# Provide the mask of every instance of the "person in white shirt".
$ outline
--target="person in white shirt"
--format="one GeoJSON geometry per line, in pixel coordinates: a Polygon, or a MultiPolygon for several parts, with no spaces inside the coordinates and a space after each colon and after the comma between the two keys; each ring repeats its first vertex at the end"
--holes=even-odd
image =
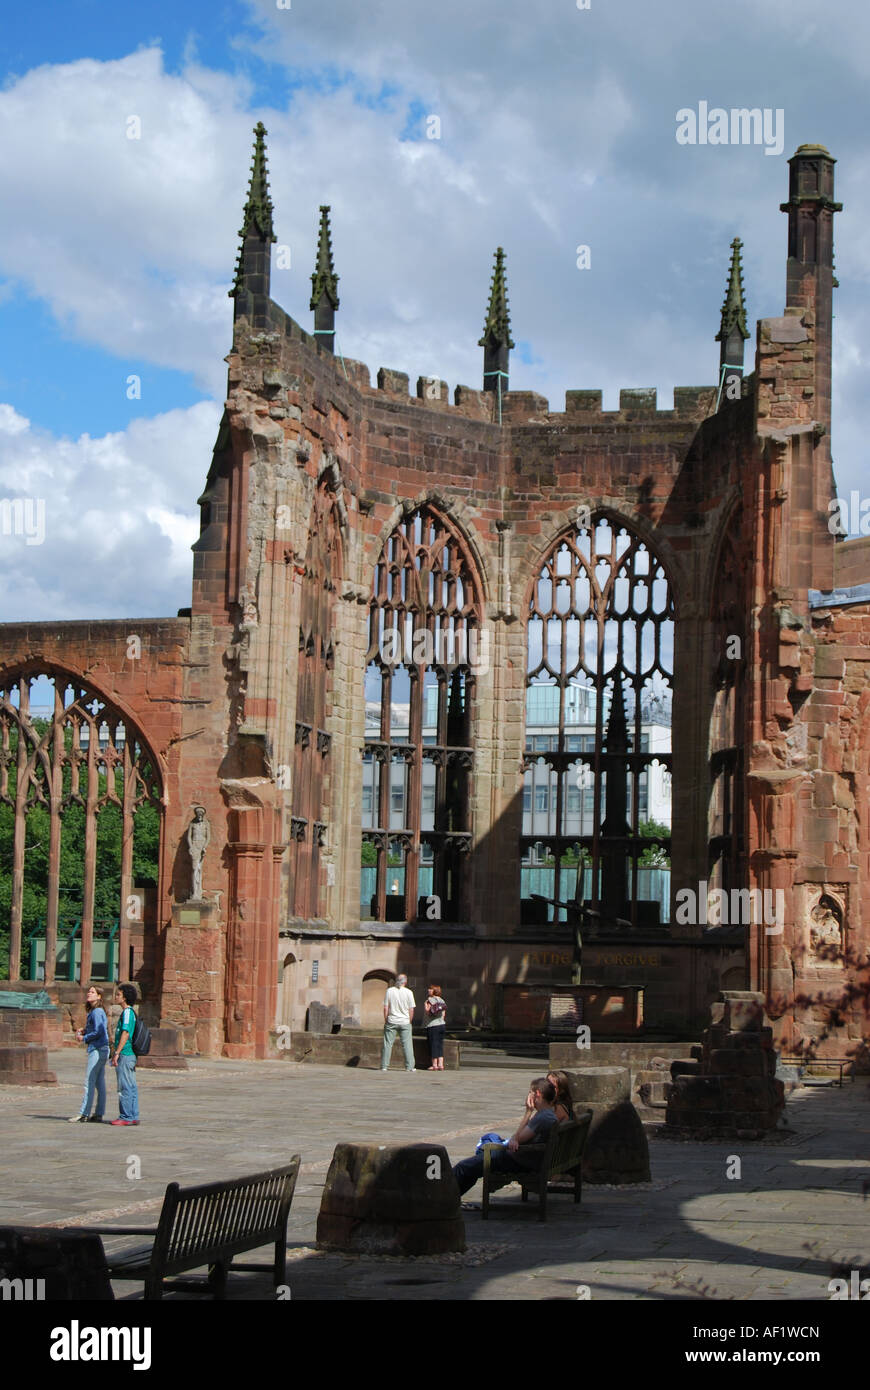
{"type": "Polygon", "coordinates": [[[407,975],[399,974],[396,980],[396,984],[387,989],[384,1001],[384,1027],[381,1066],[381,1071],[386,1071],[389,1066],[393,1046],[397,1033],[402,1043],[406,1071],[411,1072],[416,1071],[413,1047],[412,1032],[413,1015],[416,1005],[413,993],[407,987],[407,975]]]}

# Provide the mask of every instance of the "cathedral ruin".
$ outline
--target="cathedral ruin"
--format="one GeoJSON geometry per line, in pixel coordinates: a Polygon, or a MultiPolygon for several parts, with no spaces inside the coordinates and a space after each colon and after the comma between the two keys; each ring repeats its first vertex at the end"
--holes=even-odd
{"type": "Polygon", "coordinates": [[[534,392],[511,389],[506,257],[495,252],[479,390],[379,368],[374,386],[367,367],[337,352],[338,279],[324,206],[312,285],[313,331],[304,330],[269,295],[273,218],[262,125],[258,126],[233,290],[234,320],[226,406],[200,500],[190,608],[166,618],[0,625],[0,807],[11,819],[10,975],[81,993],[97,968],[137,982],[152,1020],[182,1029],[188,1051],[235,1057],[272,1056],[278,1029],[303,1030],[316,1003],[345,1027],[381,1027],[383,988],[399,972],[442,985],[453,1027],[512,1033],[547,1031],[553,997],[571,983],[579,922],[587,1018],[596,1036],[695,1036],[722,988],[764,990],[780,1047],[854,1058],[866,1048],[866,966],[870,933],[870,538],[845,541],[831,524],[834,483],[830,446],[834,159],[821,145],[802,145],[790,160],[785,311],[758,323],[754,358],[744,367],[746,327],[739,240],[734,240],[709,386],[676,386],[673,409],[658,410],[654,389],[622,389],[618,411],[603,411],[600,390],[571,389],[560,412],[534,392]],[[40,810],[48,839],[44,908],[28,909],[28,817],[40,810]],[[110,813],[120,827],[114,914],[99,911],[102,821],[110,813]],[[80,907],[63,910],[63,850],[73,816],[81,830],[80,907]],[[146,812],[153,827],[153,873],[137,828],[146,812]]]}

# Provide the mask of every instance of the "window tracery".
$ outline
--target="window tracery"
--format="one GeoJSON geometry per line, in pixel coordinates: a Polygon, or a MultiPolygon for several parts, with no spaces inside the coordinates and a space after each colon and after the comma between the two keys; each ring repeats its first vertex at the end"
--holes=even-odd
{"type": "Polygon", "coordinates": [[[10,931],[10,980],[18,979],[22,970],[50,985],[60,972],[69,980],[132,976],[134,963],[153,968],[145,959],[144,924],[157,886],[163,791],[156,762],[136,729],[117,708],[90,686],[46,670],[20,675],[0,690],[0,891],[8,900],[10,931]],[[139,951],[130,956],[131,933],[136,935],[139,951]]]}
{"type": "Polygon", "coordinates": [[[526,740],[521,848],[522,907],[525,922],[564,920],[568,901],[583,900],[609,925],[653,926],[668,918],[671,806],[670,794],[674,605],[665,570],[643,540],[624,524],[599,511],[555,541],[535,579],[529,601],[527,637],[526,740]]]}
{"type": "Polygon", "coordinates": [[[361,914],[378,920],[455,919],[460,910],[462,863],[471,846],[469,796],[472,771],[471,718],[476,673],[482,661],[479,586],[469,550],[453,526],[432,506],[426,505],[406,514],[387,540],[376,567],[370,608],[365,688],[366,729],[363,770],[363,852],[361,914]]]}

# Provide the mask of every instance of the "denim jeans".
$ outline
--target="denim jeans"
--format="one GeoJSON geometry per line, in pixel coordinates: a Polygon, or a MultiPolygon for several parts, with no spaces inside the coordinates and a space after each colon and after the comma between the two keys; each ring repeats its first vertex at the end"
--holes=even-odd
{"type": "Polygon", "coordinates": [[[109,1054],[109,1047],[89,1049],[87,1056],[87,1067],[81,1113],[86,1117],[90,1115],[96,1090],[96,1116],[100,1117],[104,1115],[106,1103],[106,1092],[105,1069],[109,1054]]]}
{"type": "MultiPolygon", "coordinates": [[[[506,1148],[492,1150],[491,1156],[491,1168],[493,1172],[526,1174],[540,1167],[540,1162],[544,1152],[544,1144],[533,1143],[522,1147],[526,1150],[520,1159],[506,1148]]],[[[483,1175],[484,1163],[484,1156],[481,1152],[459,1162],[452,1168],[459,1187],[460,1195],[467,1193],[483,1175]]]]}
{"type": "Polygon", "coordinates": [[[120,1118],[129,1121],[139,1121],[138,1093],[135,1075],[136,1057],[122,1054],[118,1058],[117,1066],[120,1118]]]}
{"type": "Polygon", "coordinates": [[[398,1025],[385,1023],[384,1027],[381,1066],[382,1070],[388,1068],[396,1035],[400,1038],[403,1048],[406,1071],[411,1071],[415,1069],[415,1063],[411,1025],[398,1025]]]}

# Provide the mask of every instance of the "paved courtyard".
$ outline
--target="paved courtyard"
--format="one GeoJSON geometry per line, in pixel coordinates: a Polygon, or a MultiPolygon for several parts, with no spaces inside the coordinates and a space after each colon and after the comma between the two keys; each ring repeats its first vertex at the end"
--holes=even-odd
{"type": "MultiPolygon", "coordinates": [[[[338,1141],[444,1142],[453,1161],[470,1153],[483,1130],[509,1130],[519,1119],[529,1073],[499,1069],[412,1075],[290,1063],[193,1060],[187,1072],[139,1071],[142,1123],[138,1129],[66,1123],[80,1103],[83,1056],[66,1050],[50,1055],[60,1085],[37,1088],[0,1087],[0,1151],[4,1156],[0,1222],[71,1225],[105,1220],[146,1225],[155,1222],[167,1181],[199,1182],[268,1168],[300,1152],[303,1163],[289,1222],[288,1280],[293,1300],[576,1300],[586,1286],[592,1299],[826,1300],[834,1261],[855,1269],[870,1264],[870,1089],[865,1078],[835,1087],[805,1087],[792,1094],[786,1111],[793,1134],[774,1143],[681,1143],[651,1134],[652,1184],[624,1189],[585,1186],[581,1208],[568,1197],[551,1198],[546,1225],[537,1222],[535,1198],[522,1206],[516,1186],[498,1193],[489,1222],[481,1222],[478,1186],[466,1198],[467,1255],[415,1260],[317,1254],[313,1247],[321,1191],[334,1146],[338,1141]],[[740,1179],[727,1177],[735,1156],[740,1159],[740,1179]]],[[[272,1298],[269,1278],[238,1273],[229,1280],[230,1299],[272,1298]]],[[[114,1289],[120,1298],[141,1298],[141,1286],[119,1282],[114,1289]]],[[[115,1080],[111,1076],[109,1114],[116,1115],[115,1080]]]]}

